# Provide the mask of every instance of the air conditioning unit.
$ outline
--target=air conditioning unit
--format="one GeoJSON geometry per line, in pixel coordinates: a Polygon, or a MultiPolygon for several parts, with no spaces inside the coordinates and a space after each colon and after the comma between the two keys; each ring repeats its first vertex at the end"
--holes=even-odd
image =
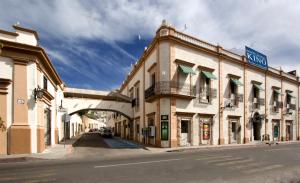
{"type": "Polygon", "coordinates": [[[256,98],[254,98],[253,101],[254,104],[257,104],[258,103],[258,99],[256,98]]]}

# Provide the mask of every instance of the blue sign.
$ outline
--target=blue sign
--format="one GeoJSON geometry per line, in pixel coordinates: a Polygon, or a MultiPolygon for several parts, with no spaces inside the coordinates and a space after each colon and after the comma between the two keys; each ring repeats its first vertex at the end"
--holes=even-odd
{"type": "Polygon", "coordinates": [[[251,64],[261,68],[267,70],[268,68],[267,56],[252,49],[246,46],[245,48],[247,61],[251,64]]]}

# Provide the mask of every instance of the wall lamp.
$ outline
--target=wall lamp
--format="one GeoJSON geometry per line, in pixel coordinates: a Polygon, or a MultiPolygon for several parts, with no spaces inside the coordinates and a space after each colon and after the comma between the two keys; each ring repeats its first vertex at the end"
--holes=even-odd
{"type": "Polygon", "coordinates": [[[42,90],[38,85],[38,87],[34,89],[34,96],[35,102],[38,98],[39,99],[43,98],[44,92],[43,88],[42,90]]]}

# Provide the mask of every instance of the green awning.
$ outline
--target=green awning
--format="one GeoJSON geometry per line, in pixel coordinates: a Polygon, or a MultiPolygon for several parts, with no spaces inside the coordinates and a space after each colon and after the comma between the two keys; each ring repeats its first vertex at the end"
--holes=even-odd
{"type": "Polygon", "coordinates": [[[202,71],[202,73],[206,78],[213,79],[217,79],[217,77],[211,72],[206,71],[202,71]]]}
{"type": "Polygon", "coordinates": [[[238,79],[231,78],[231,81],[237,86],[242,86],[244,85],[240,82],[242,81],[238,81],[240,80],[238,79]]]}
{"type": "Polygon", "coordinates": [[[193,71],[192,67],[181,65],[179,65],[180,70],[184,73],[187,74],[197,74],[193,71]]]}
{"type": "Polygon", "coordinates": [[[260,86],[262,85],[257,84],[253,84],[255,88],[256,87],[258,90],[263,91],[265,90],[260,86]]]}
{"type": "Polygon", "coordinates": [[[280,90],[281,89],[274,89],[274,93],[280,95],[282,94],[280,90]]]}
{"type": "Polygon", "coordinates": [[[293,94],[289,92],[286,94],[292,98],[296,98],[296,97],[292,95],[293,94]]]}

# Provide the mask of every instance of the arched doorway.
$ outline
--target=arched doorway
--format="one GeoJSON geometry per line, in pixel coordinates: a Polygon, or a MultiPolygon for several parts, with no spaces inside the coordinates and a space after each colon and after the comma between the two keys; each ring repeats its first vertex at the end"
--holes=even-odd
{"type": "Polygon", "coordinates": [[[261,126],[262,128],[261,115],[257,112],[255,113],[254,114],[252,119],[252,123],[253,137],[254,141],[260,141],[261,139],[261,126]]]}

